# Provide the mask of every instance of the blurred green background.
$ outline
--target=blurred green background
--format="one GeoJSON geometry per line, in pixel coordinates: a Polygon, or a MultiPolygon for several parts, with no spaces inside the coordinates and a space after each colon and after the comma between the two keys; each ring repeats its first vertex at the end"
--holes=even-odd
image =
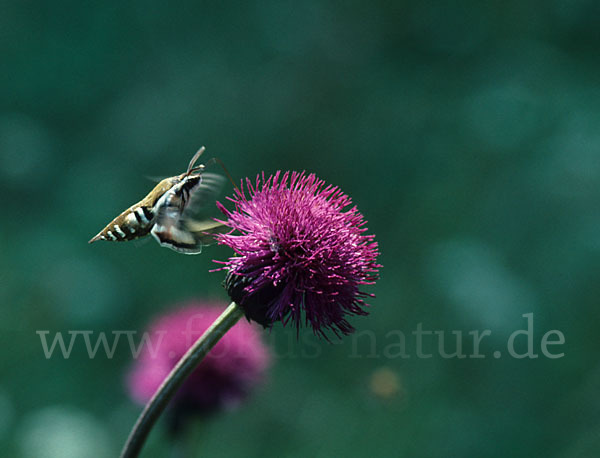
{"type": "MultiPolygon", "coordinates": [[[[239,457],[371,456],[594,457],[600,453],[600,334],[597,330],[600,246],[600,5],[594,0],[461,2],[376,1],[228,2],[49,2],[12,0],[0,7],[0,188],[4,210],[0,232],[0,455],[8,457],[115,457],[139,411],[124,392],[123,379],[133,357],[127,345],[119,345],[112,359],[101,354],[90,360],[82,344],[75,344],[70,358],[45,358],[37,331],[94,330],[142,330],[152,318],[189,298],[225,298],[221,273],[207,273],[230,251],[213,246],[200,256],[181,256],[153,242],[87,245],[87,240],[153,186],[146,177],[180,174],[199,145],[223,160],[236,178],[288,169],[312,171],[352,196],[380,244],[382,269],[369,317],[351,319],[360,333],[329,346],[306,332],[296,344],[294,330],[277,327],[265,337],[278,356],[268,381],[238,412],[226,412],[193,427],[188,447],[206,456],[239,457]],[[508,336],[527,325],[524,313],[533,313],[534,350],[539,354],[541,337],[551,329],[564,333],[565,345],[550,347],[563,358],[514,359],[505,354],[508,336]],[[472,351],[471,330],[491,330],[480,346],[484,359],[441,357],[433,336],[424,345],[433,358],[417,358],[414,331],[420,322],[425,330],[445,331],[449,353],[456,345],[450,331],[461,330],[464,352],[472,351]],[[401,331],[406,335],[406,359],[389,354],[401,331]]],[[[167,457],[172,444],[159,424],[142,456],[167,457]]],[[[525,337],[520,336],[516,348],[526,352],[525,337]]]]}

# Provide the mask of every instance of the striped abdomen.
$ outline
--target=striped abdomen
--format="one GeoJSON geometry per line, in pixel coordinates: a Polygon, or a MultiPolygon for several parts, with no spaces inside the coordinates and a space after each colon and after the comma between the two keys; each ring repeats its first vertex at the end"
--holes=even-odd
{"type": "Polygon", "coordinates": [[[117,241],[130,241],[148,235],[152,227],[154,216],[154,212],[152,208],[136,204],[125,211],[118,216],[110,223],[98,234],[90,240],[90,243],[98,240],[117,241]]]}
{"type": "Polygon", "coordinates": [[[115,241],[126,241],[133,240],[148,235],[154,223],[155,215],[155,211],[154,207],[157,201],[170,189],[182,179],[179,177],[171,177],[163,180],[143,199],[139,202],[123,212],[114,219],[99,233],[88,242],[91,243],[98,240],[115,241]]]}

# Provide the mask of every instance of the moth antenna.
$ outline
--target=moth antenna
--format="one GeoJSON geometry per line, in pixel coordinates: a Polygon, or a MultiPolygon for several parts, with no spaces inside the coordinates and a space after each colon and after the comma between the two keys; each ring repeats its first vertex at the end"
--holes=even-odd
{"type": "Polygon", "coordinates": [[[191,174],[194,170],[194,165],[195,163],[204,152],[206,148],[203,145],[194,155],[191,160],[188,166],[188,168],[186,174],[187,175],[191,174]]]}
{"type": "Polygon", "coordinates": [[[191,174],[205,169],[205,165],[201,164],[201,165],[193,167],[189,172],[186,172],[186,176],[192,175],[191,174]]]}
{"type": "Polygon", "coordinates": [[[236,189],[239,193],[239,189],[235,182],[222,161],[218,158],[217,157],[213,157],[207,161],[207,164],[211,163],[218,163],[222,168],[223,169],[225,174],[229,180],[232,184],[235,190],[236,189]]]}

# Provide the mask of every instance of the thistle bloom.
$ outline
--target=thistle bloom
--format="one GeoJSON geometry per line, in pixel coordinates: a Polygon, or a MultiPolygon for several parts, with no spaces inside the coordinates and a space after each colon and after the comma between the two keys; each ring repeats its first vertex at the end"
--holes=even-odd
{"type": "MultiPolygon", "coordinates": [[[[239,322],[221,339],[179,389],[173,400],[173,426],[177,429],[177,423],[184,415],[178,414],[209,413],[222,408],[236,407],[246,397],[254,386],[261,381],[270,362],[270,356],[256,329],[249,323],[239,322]]],[[[171,370],[188,349],[208,328],[223,311],[224,304],[194,302],[176,311],[158,318],[150,327],[147,340],[134,366],[128,376],[127,382],[130,395],[136,402],[143,404],[151,398],[171,370]]]]}
{"type": "Polygon", "coordinates": [[[364,235],[366,222],[346,194],[336,187],[324,183],[313,174],[278,172],[268,178],[257,176],[255,183],[248,179],[230,200],[236,205],[234,211],[229,211],[220,203],[216,203],[227,219],[224,223],[232,229],[229,233],[217,235],[218,242],[232,248],[237,255],[222,263],[227,273],[225,285],[232,300],[242,307],[247,317],[265,326],[271,326],[275,321],[292,322],[298,329],[302,321],[310,325],[315,333],[326,338],[325,332],[328,328],[337,336],[355,331],[345,317],[351,315],[367,315],[364,298],[374,296],[359,290],[362,285],[373,284],[377,279],[380,265],[376,263],[378,249],[373,235],[364,235]]]}

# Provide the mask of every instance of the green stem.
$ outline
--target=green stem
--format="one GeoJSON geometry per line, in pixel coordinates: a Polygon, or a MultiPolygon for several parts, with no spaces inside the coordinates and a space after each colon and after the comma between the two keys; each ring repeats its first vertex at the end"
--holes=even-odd
{"type": "Polygon", "coordinates": [[[135,424],[121,452],[120,458],[133,458],[138,456],[154,424],[178,389],[185,380],[214,346],[225,334],[232,327],[237,323],[244,313],[242,309],[233,301],[226,309],[193,345],[179,361],[166,378],[152,398],[146,405],[135,424]]]}

